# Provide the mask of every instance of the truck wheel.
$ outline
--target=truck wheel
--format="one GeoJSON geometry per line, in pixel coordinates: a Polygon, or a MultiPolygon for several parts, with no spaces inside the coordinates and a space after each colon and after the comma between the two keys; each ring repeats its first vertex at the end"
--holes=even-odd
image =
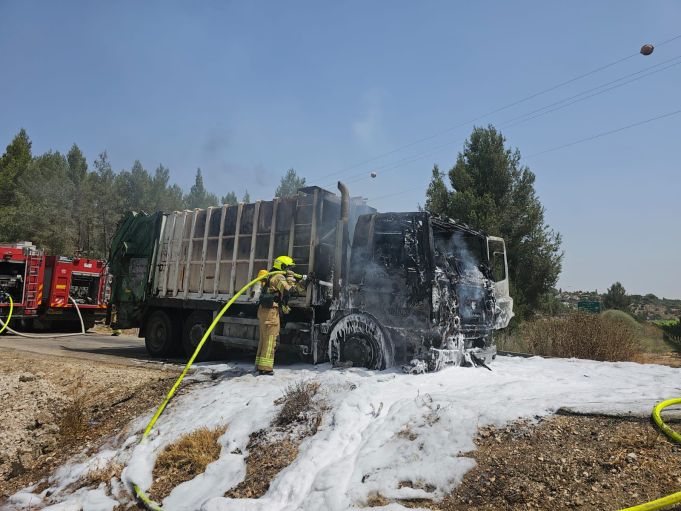
{"type": "Polygon", "coordinates": [[[390,340],[373,316],[363,313],[353,313],[339,319],[332,328],[329,338],[328,353],[329,359],[334,366],[345,366],[364,367],[370,369],[381,370],[393,365],[393,348],[390,340]]]}
{"type": "Polygon", "coordinates": [[[166,312],[161,310],[157,310],[150,315],[146,322],[145,345],[148,354],[153,357],[166,357],[172,355],[176,345],[176,337],[171,320],[166,312]]]}
{"type": "MultiPolygon", "coordinates": [[[[187,318],[184,323],[182,339],[182,344],[186,357],[189,358],[192,356],[211,322],[208,314],[203,312],[193,311],[187,318]]],[[[214,344],[210,338],[204,344],[201,350],[195,360],[199,362],[209,360],[213,352],[214,344]]]]}

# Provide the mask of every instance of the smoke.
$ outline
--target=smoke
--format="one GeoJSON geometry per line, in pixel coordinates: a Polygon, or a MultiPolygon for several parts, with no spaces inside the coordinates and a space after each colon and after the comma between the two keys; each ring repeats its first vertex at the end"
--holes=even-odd
{"type": "Polygon", "coordinates": [[[462,320],[467,321],[484,314],[485,300],[485,277],[479,268],[482,262],[480,257],[475,258],[462,232],[456,232],[453,237],[454,256],[456,267],[461,277],[456,285],[456,292],[459,303],[459,312],[462,320]]]}
{"type": "MultiPolygon", "coordinates": [[[[373,244],[369,237],[369,224],[365,221],[358,222],[357,229],[358,237],[352,251],[349,280],[350,285],[341,296],[341,309],[345,306],[371,314],[383,325],[395,344],[398,357],[407,355],[412,362],[407,371],[423,371],[424,365],[418,361],[426,361],[430,370],[436,370],[446,365],[475,365],[471,353],[482,350],[478,340],[491,332],[494,314],[492,291],[487,262],[485,237],[460,230],[445,231],[437,229],[433,231],[434,253],[431,257],[424,221],[418,215],[395,214],[377,216],[373,225],[373,244]]],[[[483,358],[492,356],[490,350],[483,358]]]]}

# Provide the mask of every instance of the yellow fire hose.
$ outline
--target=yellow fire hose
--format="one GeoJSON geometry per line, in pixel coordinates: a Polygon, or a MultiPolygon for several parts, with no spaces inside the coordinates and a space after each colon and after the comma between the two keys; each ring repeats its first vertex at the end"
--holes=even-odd
{"type": "MultiPolygon", "coordinates": [[[[225,305],[216,316],[211,324],[207,329],[192,355],[185,366],[182,372],[147,425],[141,438],[140,443],[146,439],[158,419],[171,399],[198,355],[204,344],[221,318],[234,302],[237,298],[255,284],[271,275],[282,274],[286,274],[286,271],[273,271],[259,276],[247,284],[232,297],[225,305]]],[[[145,507],[153,511],[163,511],[163,508],[156,502],[151,499],[137,484],[133,483],[133,487],[135,494],[145,507]]],[[[295,277],[301,277],[299,274],[295,277]]]]}
{"type": "Polygon", "coordinates": [[[0,328],[0,333],[2,333],[7,327],[12,316],[13,310],[13,300],[10,294],[6,295],[9,297],[10,305],[9,312],[7,317],[4,323],[0,320],[0,323],[2,323],[2,328],[0,328]]]}
{"type": "MultiPolygon", "coordinates": [[[[674,405],[681,404],[681,398],[675,398],[661,402],[654,407],[652,414],[652,418],[661,431],[671,439],[677,443],[681,443],[681,435],[666,424],[664,422],[661,417],[661,411],[665,408],[674,405]]],[[[681,503],[681,491],[668,496],[621,510],[622,511],[652,511],[664,509],[676,504],[681,503]]]]}

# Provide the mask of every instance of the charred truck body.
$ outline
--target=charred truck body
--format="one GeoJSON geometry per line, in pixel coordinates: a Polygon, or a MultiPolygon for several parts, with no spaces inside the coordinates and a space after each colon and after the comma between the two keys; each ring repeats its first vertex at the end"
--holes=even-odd
{"type": "MultiPolygon", "coordinates": [[[[316,277],[304,296],[290,298],[291,313],[282,328],[278,349],[300,353],[315,363],[329,360],[336,365],[351,365],[379,369],[401,364],[411,371],[436,370],[447,364],[474,365],[490,362],[497,352],[492,339],[493,330],[506,327],[512,315],[512,300],[509,296],[504,240],[491,237],[464,225],[423,212],[399,213],[378,213],[361,198],[352,198],[340,182],[341,197],[318,187],[301,188],[296,197],[181,212],[146,214],[127,213],[114,237],[109,265],[114,279],[110,307],[110,322],[114,328],[139,327],[150,355],[167,356],[182,350],[190,356],[217,312],[243,286],[257,276],[258,270],[271,268],[274,257],[289,254],[296,262],[299,273],[314,273],[316,277]]],[[[202,350],[204,359],[217,344],[254,350],[258,345],[257,290],[255,285],[229,309],[202,350]]]]}

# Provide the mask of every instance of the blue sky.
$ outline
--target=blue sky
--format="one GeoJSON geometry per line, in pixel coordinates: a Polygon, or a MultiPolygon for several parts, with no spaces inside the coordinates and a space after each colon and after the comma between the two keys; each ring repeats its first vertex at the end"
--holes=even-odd
{"type": "MultiPolygon", "coordinates": [[[[433,163],[449,170],[474,122],[348,170],[357,164],[445,130],[578,75],[636,53],[643,43],[664,41],[680,34],[681,3],[656,1],[562,2],[365,2],[25,2],[0,0],[0,145],[5,146],[22,126],[28,130],[36,154],[50,149],[65,151],[76,141],[90,162],[105,149],[116,170],[127,168],[138,158],[151,172],[160,162],[171,169],[172,179],[188,190],[197,167],[202,167],[207,187],[219,195],[234,189],[240,197],[247,188],[253,198],[270,199],[281,175],[292,166],[311,183],[330,186],[339,178],[346,179],[353,194],[367,196],[379,210],[410,210],[423,202],[433,163]]],[[[520,125],[504,127],[508,120],[585,90],[681,55],[681,38],[658,47],[649,58],[638,55],[588,77],[475,122],[496,124],[538,177],[536,185],[550,225],[563,234],[566,253],[560,287],[603,290],[618,279],[631,292],[681,297],[680,184],[678,155],[681,114],[561,150],[535,155],[547,149],[680,109],[681,64],[520,125]]]]}

